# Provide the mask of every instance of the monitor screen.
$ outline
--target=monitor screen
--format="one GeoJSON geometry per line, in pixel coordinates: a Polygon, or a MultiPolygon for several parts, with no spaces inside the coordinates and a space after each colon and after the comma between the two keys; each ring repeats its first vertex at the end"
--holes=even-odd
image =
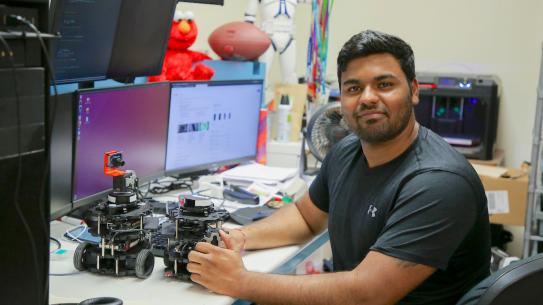
{"type": "Polygon", "coordinates": [[[109,65],[117,26],[117,19],[119,15],[122,1],[118,0],[99,1],[95,0],[84,1],[70,0],[56,0],[53,7],[54,11],[52,32],[60,34],[61,38],[53,40],[51,47],[51,54],[57,83],[64,83],[93,80],[105,79],[109,65]]]}
{"type": "Polygon", "coordinates": [[[241,81],[172,83],[166,159],[166,172],[180,174],[212,169],[222,165],[238,163],[256,158],[257,137],[259,120],[259,115],[262,99],[262,80],[241,81]]]}
{"type": "Polygon", "coordinates": [[[66,83],[99,80],[107,78],[127,78],[160,74],[177,0],[106,0],[54,0],[51,7],[53,12],[52,32],[61,35],[58,39],[52,40],[51,50],[57,83],[66,83]]]}
{"type": "Polygon", "coordinates": [[[134,170],[141,183],[162,175],[164,170],[169,97],[170,91],[169,83],[157,83],[150,85],[121,87],[117,88],[79,91],[76,101],[74,169],[73,174],[73,188],[72,197],[74,204],[83,199],[95,195],[100,195],[112,188],[112,177],[104,176],[103,161],[104,153],[111,150],[121,151],[126,164],[123,169],[134,170]]]}

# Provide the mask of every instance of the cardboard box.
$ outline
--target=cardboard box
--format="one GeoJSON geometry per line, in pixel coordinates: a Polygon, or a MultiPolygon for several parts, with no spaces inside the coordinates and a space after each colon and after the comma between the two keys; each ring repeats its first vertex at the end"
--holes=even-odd
{"type": "Polygon", "coordinates": [[[490,218],[490,223],[509,225],[519,225],[524,226],[525,220],[528,186],[528,176],[527,172],[517,169],[513,169],[500,167],[479,165],[473,165],[480,177],[487,195],[490,218]]]}
{"type": "Polygon", "coordinates": [[[493,159],[489,160],[468,159],[468,161],[472,164],[484,165],[493,166],[499,166],[503,165],[505,155],[503,150],[501,149],[495,149],[494,152],[493,159]]]}

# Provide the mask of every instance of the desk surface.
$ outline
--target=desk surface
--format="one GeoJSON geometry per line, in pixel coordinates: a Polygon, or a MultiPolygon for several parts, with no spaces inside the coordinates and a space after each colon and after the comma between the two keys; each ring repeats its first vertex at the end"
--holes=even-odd
{"type": "MultiPolygon", "coordinates": [[[[50,304],[66,302],[78,302],[90,298],[106,296],[121,298],[125,305],[135,305],[204,304],[208,305],[231,304],[236,300],[226,296],[215,294],[196,284],[169,278],[163,277],[164,265],[161,257],[155,258],[155,264],[153,272],[150,277],[144,280],[129,276],[116,278],[116,277],[95,274],[88,272],[77,272],[73,265],[72,257],[77,244],[72,242],[61,240],[63,248],[67,251],[63,254],[51,254],[50,263],[50,274],[78,273],[64,276],[53,275],[49,276],[50,284],[50,304]]],[[[300,247],[296,245],[274,249],[247,252],[243,258],[247,270],[262,272],[270,272],[294,255],[300,247]]],[[[71,226],[54,220],[51,224],[51,236],[58,238],[71,226]]]]}

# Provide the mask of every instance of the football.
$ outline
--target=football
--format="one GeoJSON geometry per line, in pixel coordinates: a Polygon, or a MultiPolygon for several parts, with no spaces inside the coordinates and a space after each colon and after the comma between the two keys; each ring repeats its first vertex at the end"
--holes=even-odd
{"type": "Polygon", "coordinates": [[[212,32],[208,39],[209,44],[214,52],[223,59],[228,60],[248,60],[250,61],[257,60],[259,56],[263,54],[270,45],[271,41],[267,34],[254,25],[246,22],[239,21],[237,22],[230,22],[219,27],[212,32]]]}

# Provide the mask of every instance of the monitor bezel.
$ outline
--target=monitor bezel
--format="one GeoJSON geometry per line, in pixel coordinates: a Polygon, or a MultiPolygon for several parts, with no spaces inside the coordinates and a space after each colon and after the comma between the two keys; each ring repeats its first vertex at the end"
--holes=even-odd
{"type": "Polygon", "coordinates": [[[51,168],[49,181],[50,203],[49,213],[52,220],[68,214],[73,208],[72,192],[73,190],[73,157],[74,143],[73,143],[75,131],[73,127],[74,125],[74,103],[76,95],[74,91],[62,93],[55,96],[51,95],[51,98],[56,100],[57,106],[50,110],[49,116],[53,127],[49,145],[50,153],[49,160],[51,168]],[[62,123],[65,117],[70,130],[65,133],[61,128],[64,127],[62,123]],[[64,134],[69,140],[68,147],[64,150],[62,141],[64,134]],[[64,160],[58,157],[59,152],[65,152],[64,156],[70,158],[70,160],[64,160]],[[64,173],[64,169],[68,171],[68,177],[58,176],[64,173]],[[66,161],[70,163],[65,167],[63,167],[66,161]],[[60,170],[57,166],[61,166],[60,170]]]}
{"type": "MultiPolygon", "coordinates": [[[[71,179],[72,185],[70,198],[74,209],[93,203],[100,202],[106,199],[106,195],[114,188],[110,188],[101,192],[74,200],[75,189],[76,185],[74,181],[75,177],[75,170],[77,147],[76,131],[77,125],[77,111],[74,110],[72,118],[72,139],[73,143],[72,150],[72,168],[71,172],[72,176],[71,179]]],[[[115,91],[126,90],[127,88],[158,87],[164,85],[168,87],[169,91],[168,90],[167,120],[169,117],[169,103],[171,92],[171,86],[169,82],[156,82],[152,83],[136,84],[115,87],[108,87],[76,90],[74,94],[73,105],[73,109],[77,109],[77,105],[80,94],[109,91],[115,91]]],[[[156,179],[164,176],[165,163],[166,159],[166,150],[164,156],[164,164],[161,171],[153,175],[143,177],[138,175],[138,182],[140,187],[156,179]]],[[[129,164],[127,168],[129,170],[129,164]]],[[[167,133],[166,134],[166,140],[167,138],[167,133]]],[[[166,128],[166,133],[168,129],[166,128]]]]}
{"type": "Polygon", "coordinates": [[[232,165],[256,160],[258,152],[258,132],[255,143],[255,153],[251,155],[233,159],[223,160],[217,162],[201,164],[196,166],[183,168],[179,168],[168,170],[166,168],[166,163],[168,151],[168,140],[170,124],[169,123],[171,108],[171,98],[173,89],[177,86],[194,84],[195,85],[199,84],[218,85],[240,85],[257,84],[261,86],[260,106],[259,107],[256,126],[259,127],[260,115],[264,94],[264,83],[263,79],[235,79],[237,80],[193,81],[171,82],[170,91],[169,111],[168,116],[168,124],[166,142],[166,151],[164,172],[166,176],[189,177],[200,174],[204,171],[211,173],[215,171],[221,166],[232,165]]]}

